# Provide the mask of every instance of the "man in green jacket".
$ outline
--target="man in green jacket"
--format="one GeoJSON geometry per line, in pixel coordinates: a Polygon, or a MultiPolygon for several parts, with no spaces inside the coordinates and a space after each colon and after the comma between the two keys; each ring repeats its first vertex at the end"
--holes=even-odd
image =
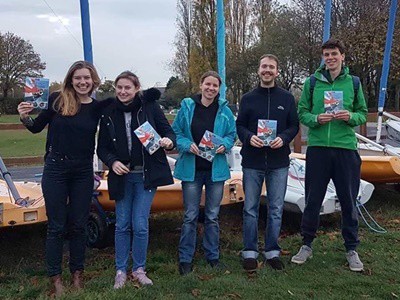
{"type": "Polygon", "coordinates": [[[325,64],[315,71],[314,78],[307,78],[298,107],[300,122],[309,128],[308,135],[308,146],[306,156],[306,167],[305,192],[306,206],[302,218],[301,229],[303,244],[298,253],[290,259],[293,263],[302,264],[312,257],[311,245],[319,225],[319,212],[331,178],[334,183],[341,207],[342,215],[342,234],[346,251],[346,257],[351,271],[363,271],[363,265],[356,251],[356,247],[359,243],[358,234],[358,216],[355,202],[359,191],[361,159],[357,151],[357,140],[353,128],[366,122],[367,109],[361,86],[356,88],[348,69],[344,64],[345,55],[343,42],[336,39],[331,39],[322,44],[322,56],[325,64]]]}

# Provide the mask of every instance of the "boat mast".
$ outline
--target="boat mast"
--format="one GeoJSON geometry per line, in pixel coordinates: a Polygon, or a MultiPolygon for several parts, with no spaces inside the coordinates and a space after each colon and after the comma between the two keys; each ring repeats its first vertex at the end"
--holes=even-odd
{"type": "Polygon", "coordinates": [[[330,0],[326,0],[325,6],[324,25],[323,38],[323,42],[325,42],[329,39],[330,35],[331,19],[331,11],[332,1],[330,0]]]}
{"type": "Polygon", "coordinates": [[[217,28],[216,32],[217,36],[217,54],[218,72],[222,80],[222,83],[220,89],[220,94],[221,98],[225,99],[226,93],[226,78],[225,55],[225,28],[224,5],[224,0],[217,0],[217,28]]]}
{"type": "Polygon", "coordinates": [[[92,43],[91,40],[90,18],[89,8],[89,4],[88,0],[80,0],[81,18],[82,34],[83,40],[84,60],[93,63],[92,43]]]}
{"type": "Polygon", "coordinates": [[[383,61],[382,70],[380,81],[380,89],[378,103],[378,119],[376,141],[377,143],[381,143],[382,120],[383,116],[383,110],[387,93],[387,81],[389,72],[390,62],[390,57],[392,46],[393,36],[396,16],[397,6],[397,0],[392,0],[391,3],[389,15],[387,35],[386,36],[386,41],[383,61]]]}
{"type": "MultiPolygon", "coordinates": [[[[84,60],[93,64],[93,56],[92,47],[91,34],[90,21],[89,4],[88,0],[80,0],[81,18],[82,36],[83,40],[84,60]]],[[[95,172],[100,171],[99,166],[103,166],[102,165],[98,157],[96,152],[93,159],[93,167],[95,172]]],[[[94,91],[91,97],[96,98],[96,94],[94,91]]],[[[97,147],[97,138],[96,140],[96,149],[97,147]]]]}

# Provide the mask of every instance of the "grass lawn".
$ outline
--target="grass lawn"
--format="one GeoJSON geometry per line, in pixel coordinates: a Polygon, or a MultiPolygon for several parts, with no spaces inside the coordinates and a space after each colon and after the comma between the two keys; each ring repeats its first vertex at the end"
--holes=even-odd
{"type": "Polygon", "coordinates": [[[1,116],[0,114],[0,123],[20,123],[20,119],[19,115],[6,115],[2,114],[1,116]]]}
{"type": "Polygon", "coordinates": [[[37,156],[44,155],[45,149],[45,143],[47,131],[45,128],[41,133],[33,134],[27,130],[0,130],[0,154],[3,158],[10,157],[14,157],[37,156]]]}
{"type": "MultiPolygon", "coordinates": [[[[114,291],[112,287],[115,273],[114,268],[114,247],[88,250],[85,274],[86,280],[86,289],[80,292],[68,291],[64,299],[397,299],[400,295],[400,253],[399,249],[400,237],[400,197],[398,192],[387,186],[379,186],[367,206],[379,223],[389,231],[385,234],[374,234],[361,224],[360,232],[361,244],[358,250],[365,265],[365,271],[361,273],[352,273],[346,265],[339,226],[340,221],[338,216],[323,218],[318,238],[314,245],[314,258],[303,266],[297,266],[287,263],[302,243],[298,230],[299,216],[285,214],[281,243],[284,253],[283,259],[286,264],[286,270],[281,272],[274,271],[267,267],[261,265],[257,275],[249,276],[242,271],[239,256],[242,247],[241,236],[242,224],[240,206],[233,209],[223,209],[221,213],[221,253],[223,262],[227,265],[229,272],[217,272],[207,266],[200,246],[196,254],[194,272],[188,276],[180,277],[177,268],[177,247],[179,239],[182,213],[170,213],[153,215],[150,221],[150,242],[147,268],[149,277],[153,279],[155,286],[142,288],[130,283],[122,290],[114,291]]],[[[0,232],[0,299],[43,299],[47,297],[48,280],[46,276],[44,258],[44,244],[46,232],[44,224],[30,227],[9,229],[0,232]]],[[[67,259],[64,259],[64,282],[69,282],[67,259]]],[[[203,226],[199,226],[200,233],[203,226]]]]}

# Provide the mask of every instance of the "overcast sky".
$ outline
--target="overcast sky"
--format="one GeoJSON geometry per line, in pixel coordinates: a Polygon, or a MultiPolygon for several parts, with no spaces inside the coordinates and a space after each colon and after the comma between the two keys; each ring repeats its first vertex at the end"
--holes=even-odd
{"type": "MultiPolygon", "coordinates": [[[[130,70],[137,73],[144,88],[152,86],[158,82],[164,85],[172,74],[168,67],[168,62],[173,59],[174,49],[173,44],[176,31],[175,25],[176,15],[176,0],[89,0],[93,51],[93,59],[101,78],[114,79],[121,71],[130,70]]],[[[83,59],[83,52],[81,28],[80,0],[0,0],[0,30],[3,34],[8,31],[16,34],[24,39],[28,40],[47,65],[44,75],[52,81],[62,81],[69,67],[74,61],[83,59]],[[53,12],[57,13],[58,19],[53,12]]]]}
{"type": "MultiPolygon", "coordinates": [[[[107,79],[113,80],[121,72],[129,69],[138,75],[144,89],[153,86],[158,83],[164,86],[172,74],[168,66],[174,55],[174,48],[173,44],[176,31],[176,0],[89,0],[93,51],[93,59],[102,80],[107,79]]],[[[47,65],[44,75],[52,81],[62,81],[69,67],[74,61],[83,59],[83,52],[81,28],[80,0],[0,0],[0,30],[3,34],[8,31],[16,34],[31,43],[36,51],[47,65]]]]}

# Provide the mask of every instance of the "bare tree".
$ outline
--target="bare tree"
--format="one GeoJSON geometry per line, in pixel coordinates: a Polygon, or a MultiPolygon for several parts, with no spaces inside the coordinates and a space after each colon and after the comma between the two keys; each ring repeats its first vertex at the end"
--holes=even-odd
{"type": "Polygon", "coordinates": [[[37,77],[42,77],[41,71],[45,69],[46,64],[40,60],[40,55],[35,52],[32,45],[27,41],[10,32],[3,34],[0,33],[0,87],[4,98],[8,97],[10,91],[21,83],[26,76],[37,77]]]}
{"type": "Polygon", "coordinates": [[[300,35],[298,41],[297,40],[298,48],[296,54],[300,60],[301,66],[308,74],[312,74],[318,66],[321,60],[320,47],[322,43],[322,39],[324,16],[324,5],[325,1],[317,0],[293,0],[296,13],[296,29],[300,35]]]}
{"type": "Polygon", "coordinates": [[[192,40],[192,25],[192,0],[177,0],[177,11],[178,13],[176,21],[177,25],[177,33],[175,39],[175,43],[176,50],[174,59],[171,63],[172,70],[189,85],[189,88],[191,88],[191,77],[189,73],[189,63],[191,54],[192,40]]]}
{"type": "Polygon", "coordinates": [[[226,28],[226,46],[227,66],[226,82],[228,89],[228,94],[235,104],[237,104],[243,93],[248,91],[251,87],[252,84],[251,75],[254,70],[249,70],[248,63],[248,51],[251,41],[251,24],[250,0],[229,0],[225,2],[226,28]]]}

